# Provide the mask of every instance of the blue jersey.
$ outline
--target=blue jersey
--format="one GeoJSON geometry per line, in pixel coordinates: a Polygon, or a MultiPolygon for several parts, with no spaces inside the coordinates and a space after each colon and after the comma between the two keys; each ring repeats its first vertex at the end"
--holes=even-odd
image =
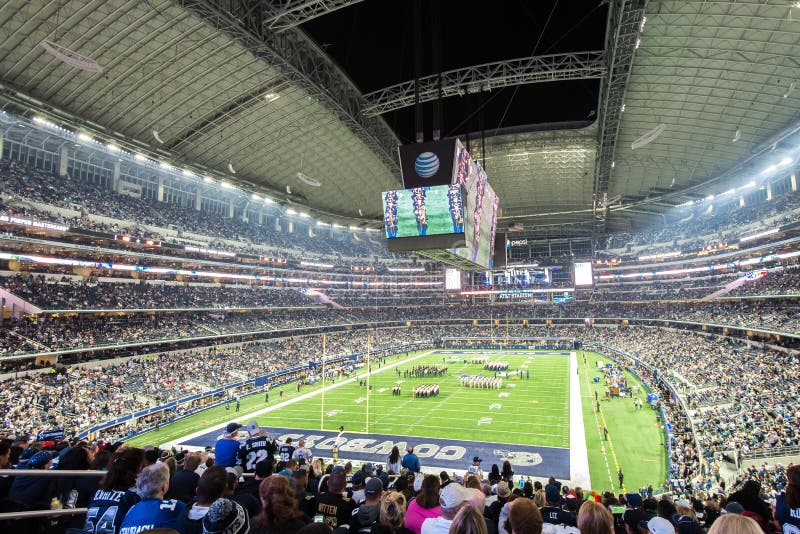
{"type": "Polygon", "coordinates": [[[86,522],[84,526],[84,531],[93,534],[117,534],[123,520],[130,508],[140,501],[139,497],[132,491],[128,490],[120,491],[115,490],[107,491],[97,489],[87,507],[86,522]]]}
{"type": "Polygon", "coordinates": [[[776,501],[776,518],[780,524],[784,534],[795,534],[800,532],[800,508],[790,509],[785,499],[785,494],[783,493],[777,496],[776,501]]]}
{"type": "Polygon", "coordinates": [[[225,467],[234,467],[237,463],[241,443],[234,439],[227,439],[223,438],[216,441],[215,446],[215,464],[225,467]]]}
{"type": "Polygon", "coordinates": [[[163,528],[174,529],[178,519],[184,512],[186,507],[184,503],[174,500],[147,499],[140,502],[128,511],[122,523],[119,534],[137,534],[141,532],[158,528],[163,528]]]}

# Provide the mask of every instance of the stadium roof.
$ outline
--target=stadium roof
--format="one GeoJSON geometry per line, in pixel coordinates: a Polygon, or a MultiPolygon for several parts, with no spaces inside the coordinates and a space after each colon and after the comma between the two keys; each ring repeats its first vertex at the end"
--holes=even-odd
{"type": "MultiPolygon", "coordinates": [[[[752,172],[771,151],[783,152],[798,121],[800,91],[794,90],[800,43],[800,9],[787,0],[699,1],[613,0],[599,2],[519,1],[511,3],[459,3],[458,11],[444,3],[438,16],[426,1],[422,29],[426,44],[422,76],[435,74],[429,43],[441,19],[443,92],[442,135],[468,137],[473,154],[484,162],[504,208],[503,222],[547,229],[547,235],[579,236],[646,223],[675,204],[729,188],[728,177],[752,172]]],[[[0,95],[9,110],[41,114],[172,162],[184,162],[224,174],[250,188],[271,190],[317,209],[347,216],[377,217],[380,213],[379,191],[400,185],[394,146],[414,139],[414,115],[406,94],[413,75],[410,2],[337,0],[250,2],[242,0],[8,0],[0,9],[0,95]]],[[[430,138],[432,102],[425,103],[426,138],[430,138]]]]}

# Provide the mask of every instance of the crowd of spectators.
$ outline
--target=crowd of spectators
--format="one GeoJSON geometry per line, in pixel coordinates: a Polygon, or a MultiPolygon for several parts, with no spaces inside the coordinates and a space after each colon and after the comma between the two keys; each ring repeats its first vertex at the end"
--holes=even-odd
{"type": "MultiPolygon", "coordinates": [[[[796,319],[798,309],[795,303],[767,299],[763,300],[734,300],[702,302],[628,304],[620,302],[575,302],[559,305],[520,303],[509,305],[485,305],[464,303],[411,307],[400,301],[378,307],[374,305],[361,308],[334,309],[315,307],[293,310],[269,309],[247,313],[211,312],[189,312],[166,314],[112,316],[88,314],[76,317],[48,315],[0,320],[0,355],[9,356],[72,349],[96,350],[101,347],[118,343],[143,343],[185,339],[198,336],[228,336],[248,332],[260,332],[368,322],[373,323],[402,322],[409,320],[480,319],[570,319],[583,321],[588,318],[664,319],[694,323],[725,325],[800,335],[800,324],[796,319]]],[[[152,350],[142,346],[142,354],[152,350]]]]}
{"type": "Polygon", "coordinates": [[[166,449],[150,446],[140,449],[120,443],[92,443],[85,441],[35,442],[0,441],[2,467],[19,469],[19,475],[4,479],[0,489],[0,507],[13,512],[54,508],[88,508],[88,513],[29,520],[9,520],[0,526],[8,531],[62,533],[73,532],[122,534],[156,529],[160,532],[194,533],[373,534],[702,534],[769,534],[796,529],[800,466],[765,466],[743,472],[729,492],[690,491],[654,496],[651,488],[617,494],[568,485],[554,479],[516,479],[510,463],[487,474],[469,468],[463,475],[455,473],[422,474],[405,465],[410,452],[399,462],[328,464],[308,451],[269,435],[266,429],[257,427],[241,430],[240,424],[230,423],[212,450],[194,452],[176,447],[166,449]],[[102,477],[65,477],[49,480],[29,475],[35,469],[71,469],[105,471],[102,477]],[[250,465],[246,454],[250,447],[258,447],[259,460],[250,465]]]}
{"type": "Polygon", "coordinates": [[[790,192],[773,199],[740,207],[734,202],[719,206],[710,212],[707,211],[708,206],[703,203],[686,211],[676,211],[667,215],[668,219],[662,224],[634,233],[619,233],[609,235],[601,250],[614,250],[621,249],[629,245],[634,246],[649,245],[648,253],[658,253],[659,247],[686,252],[697,252],[709,245],[728,242],[735,243],[741,235],[742,227],[756,223],[751,232],[793,223],[800,219],[800,213],[794,211],[798,204],[798,192],[790,192]],[[767,227],[759,228],[763,221],[775,217],[779,217],[767,227]]]}
{"type": "Polygon", "coordinates": [[[3,208],[17,214],[33,215],[68,226],[112,233],[123,233],[132,237],[163,239],[157,229],[173,229],[207,237],[211,244],[222,250],[232,249],[251,254],[253,245],[263,245],[279,251],[288,256],[304,259],[324,256],[339,257],[344,255],[363,258],[390,257],[379,235],[373,236],[365,232],[355,233],[343,231],[334,233],[312,230],[313,236],[307,231],[287,232],[274,230],[274,218],[281,218],[286,226],[286,220],[275,207],[268,218],[272,226],[242,221],[241,216],[232,218],[210,212],[203,212],[173,204],[167,207],[163,202],[116,193],[103,186],[67,176],[63,177],[35,170],[14,161],[3,160],[0,165],[0,192],[8,196],[3,208]],[[25,200],[80,211],[81,217],[66,218],[38,210],[30,205],[25,205],[25,200]],[[118,223],[99,222],[90,215],[105,216],[121,222],[118,223]],[[240,242],[241,246],[233,246],[230,242],[240,242]]]}
{"type": "Polygon", "coordinates": [[[257,286],[186,283],[162,283],[150,281],[128,282],[76,281],[68,279],[57,281],[40,276],[18,276],[0,278],[0,286],[21,298],[43,309],[79,310],[90,309],[158,309],[181,308],[279,307],[310,306],[315,304],[303,294],[295,289],[270,287],[261,285],[257,286]]]}

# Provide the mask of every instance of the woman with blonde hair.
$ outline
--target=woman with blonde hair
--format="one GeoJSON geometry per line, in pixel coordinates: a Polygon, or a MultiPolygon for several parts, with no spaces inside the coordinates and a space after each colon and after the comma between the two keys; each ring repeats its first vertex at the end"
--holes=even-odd
{"type": "Polygon", "coordinates": [[[756,521],[749,517],[732,513],[722,515],[715,520],[707,534],[763,534],[762,529],[756,521]]]}
{"type": "Polygon", "coordinates": [[[451,524],[448,534],[488,534],[487,525],[483,515],[475,506],[467,504],[460,509],[455,516],[451,524]]]}
{"type": "Polygon", "coordinates": [[[370,534],[415,534],[404,526],[406,509],[406,499],[403,493],[392,491],[388,491],[383,494],[380,503],[379,521],[374,524],[371,529],[370,534]]]}
{"type": "Polygon", "coordinates": [[[533,502],[539,509],[543,508],[546,504],[546,497],[544,489],[540,489],[535,492],[533,498],[533,502]]]}
{"type": "Polygon", "coordinates": [[[614,520],[612,514],[606,507],[601,504],[591,500],[587,500],[580,507],[577,518],[577,524],[578,528],[582,534],[612,534],[614,531],[614,520]]]}

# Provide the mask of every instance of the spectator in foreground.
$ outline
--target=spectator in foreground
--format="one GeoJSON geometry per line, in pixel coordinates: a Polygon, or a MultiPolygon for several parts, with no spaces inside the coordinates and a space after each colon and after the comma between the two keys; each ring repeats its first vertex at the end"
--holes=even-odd
{"type": "Polygon", "coordinates": [[[178,520],[185,512],[186,506],[182,502],[175,500],[163,500],[169,486],[169,470],[163,463],[155,463],[144,468],[136,480],[137,493],[142,500],[130,509],[123,520],[118,534],[136,534],[144,530],[149,530],[159,528],[175,528],[178,520]]]}
{"type": "Polygon", "coordinates": [[[318,496],[316,514],[322,516],[322,520],[334,529],[344,525],[349,525],[353,511],[356,507],[355,502],[344,495],[346,484],[346,475],[344,469],[337,469],[332,471],[327,481],[328,491],[322,493],[318,496]]]}
{"type": "Polygon", "coordinates": [[[194,499],[196,490],[200,476],[196,471],[201,463],[201,456],[198,452],[183,456],[181,452],[178,457],[183,459],[183,469],[175,473],[170,480],[170,487],[166,497],[170,499],[175,499],[183,502],[189,505],[194,499]]]}
{"type": "MultiPolygon", "coordinates": [[[[506,531],[512,534],[542,534],[543,520],[541,513],[534,503],[530,499],[518,498],[509,504],[509,515],[505,527],[506,531]]],[[[589,534],[582,531],[581,534],[589,534]]]]}
{"type": "Polygon", "coordinates": [[[383,494],[380,504],[379,522],[373,525],[371,529],[371,534],[413,534],[413,532],[405,527],[406,501],[405,496],[398,492],[390,491],[383,494]]]}
{"type": "Polygon", "coordinates": [[[250,533],[255,534],[295,534],[306,525],[301,519],[294,493],[288,478],[280,475],[272,475],[260,483],[260,494],[262,506],[262,512],[255,520],[250,533]]]}
{"type": "Polygon", "coordinates": [[[467,491],[461,484],[452,482],[441,490],[440,495],[441,516],[427,519],[422,523],[421,534],[447,534],[455,516],[467,500],[472,497],[472,492],[467,491]]]}
{"type": "Polygon", "coordinates": [[[203,534],[245,534],[256,531],[250,529],[250,523],[246,511],[241,506],[234,502],[224,498],[220,498],[215,501],[209,509],[202,522],[202,530],[203,534]]]}
{"type": "MultiPolygon", "coordinates": [[[[764,534],[761,528],[756,521],[749,517],[738,514],[729,513],[720,516],[709,529],[708,534],[764,534]]],[[[660,531],[653,534],[662,534],[660,531]]]]}
{"type": "Polygon", "coordinates": [[[206,470],[200,478],[197,484],[196,491],[197,501],[191,504],[187,507],[185,512],[178,520],[176,529],[183,534],[200,534],[203,530],[203,520],[214,502],[222,497],[226,482],[226,473],[225,468],[218,466],[212,466],[206,470]]]}
{"type": "MultiPolygon", "coordinates": [[[[353,511],[349,529],[351,534],[360,533],[368,533],[374,525],[378,523],[381,507],[381,499],[383,491],[382,481],[375,477],[370,477],[365,486],[365,502],[353,511]]],[[[405,503],[405,496],[402,501],[405,503]]]]}
{"type": "Polygon", "coordinates": [[[800,465],[792,465],[786,469],[787,485],[785,491],[777,496],[776,501],[776,519],[780,524],[783,532],[800,532],[800,465]]]}
{"type": "Polygon", "coordinates": [[[462,507],[455,516],[449,529],[448,534],[487,534],[486,522],[483,516],[476,507],[468,504],[462,507]]]}
{"type": "Polygon", "coordinates": [[[122,521],[128,512],[140,499],[138,495],[130,489],[136,484],[137,476],[141,468],[143,453],[141,449],[128,447],[114,455],[107,473],[100,482],[98,488],[88,505],[87,517],[84,529],[87,533],[96,534],[107,532],[119,532],[122,521]]]}
{"type": "Polygon", "coordinates": [[[614,518],[608,509],[602,505],[593,501],[587,501],[580,507],[577,518],[577,524],[578,528],[582,534],[612,534],[614,531],[614,518]]]}
{"type": "Polygon", "coordinates": [[[416,534],[420,534],[422,524],[426,519],[441,516],[441,508],[439,504],[439,500],[440,480],[434,475],[426,475],[422,481],[420,492],[416,497],[409,502],[405,516],[405,527],[416,534]]]}

